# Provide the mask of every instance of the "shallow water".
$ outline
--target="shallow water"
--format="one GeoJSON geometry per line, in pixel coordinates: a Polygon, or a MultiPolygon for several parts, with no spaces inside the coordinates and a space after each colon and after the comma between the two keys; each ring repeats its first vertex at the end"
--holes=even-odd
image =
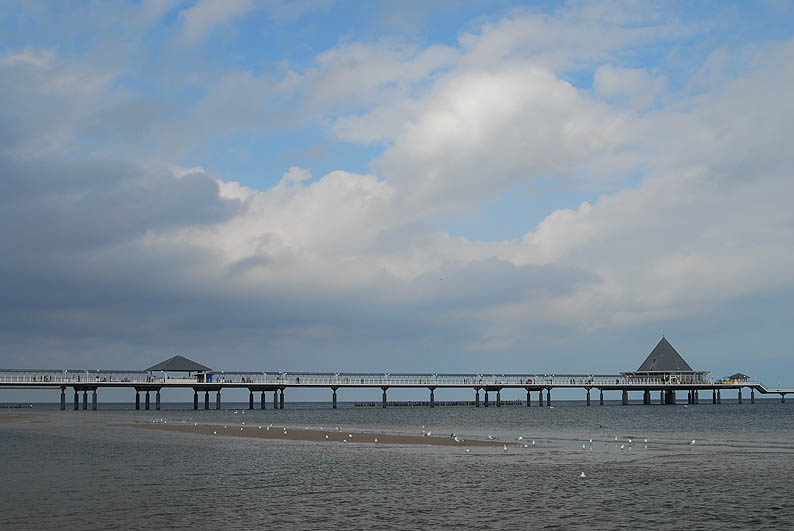
{"type": "Polygon", "coordinates": [[[129,404],[115,406],[118,410],[48,412],[17,423],[0,423],[0,453],[4,477],[0,489],[0,529],[216,528],[337,529],[522,528],[793,529],[794,405],[774,402],[688,406],[590,406],[560,402],[553,409],[534,407],[341,408],[333,411],[325,404],[290,404],[283,410],[215,410],[128,411],[129,404]],[[467,455],[462,448],[419,445],[398,446],[281,441],[164,432],[112,426],[120,422],[267,424],[358,431],[418,434],[424,426],[438,435],[485,438],[489,435],[514,443],[520,435],[537,443],[531,448],[477,448],[467,455]]]}

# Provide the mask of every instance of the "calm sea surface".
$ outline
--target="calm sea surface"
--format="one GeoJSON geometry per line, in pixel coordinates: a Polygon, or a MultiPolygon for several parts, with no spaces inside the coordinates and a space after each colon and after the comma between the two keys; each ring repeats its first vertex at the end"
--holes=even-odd
{"type": "Polygon", "coordinates": [[[559,402],[553,407],[457,407],[329,408],[329,404],[288,404],[285,410],[226,409],[194,412],[188,405],[168,404],[165,411],[129,411],[129,405],[100,404],[104,411],[53,411],[50,405],[0,413],[41,413],[18,423],[0,422],[0,529],[206,529],[426,529],[449,528],[496,529],[794,529],[794,404],[765,401],[757,403],[679,406],[608,405],[587,407],[577,402],[559,402]],[[419,445],[398,446],[282,441],[177,433],[122,427],[113,424],[151,421],[172,423],[271,424],[299,429],[304,427],[416,435],[425,427],[436,435],[456,434],[464,438],[494,437],[515,443],[519,435],[537,444],[528,448],[474,448],[469,455],[462,448],[419,445]]]}

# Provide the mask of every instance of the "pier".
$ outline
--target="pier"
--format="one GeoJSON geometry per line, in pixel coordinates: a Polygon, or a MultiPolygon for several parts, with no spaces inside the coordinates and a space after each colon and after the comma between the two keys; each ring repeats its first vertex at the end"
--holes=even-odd
{"type": "Polygon", "coordinates": [[[598,390],[598,404],[604,406],[604,393],[620,393],[621,403],[628,406],[631,393],[641,394],[643,404],[675,405],[685,395],[688,404],[700,404],[701,397],[712,396],[711,404],[720,404],[724,393],[735,396],[740,404],[744,401],[743,390],[749,390],[749,403],[755,403],[756,392],[765,395],[779,395],[782,403],[788,394],[794,394],[794,388],[768,388],[761,383],[739,373],[727,378],[707,378],[708,371],[693,371],[667,341],[663,338],[638,370],[619,374],[461,373],[284,372],[222,371],[213,370],[181,356],[176,356],[146,370],[84,370],[8,369],[0,370],[0,389],[60,389],[60,410],[67,410],[67,389],[71,388],[73,410],[89,410],[98,410],[98,391],[113,388],[127,388],[134,392],[135,410],[151,409],[154,396],[154,410],[161,409],[161,393],[168,389],[193,388],[193,409],[222,409],[222,389],[244,389],[249,391],[249,409],[266,409],[269,395],[273,409],[285,409],[285,391],[312,388],[325,388],[330,391],[331,407],[337,408],[337,394],[340,389],[368,388],[381,391],[380,407],[388,407],[388,390],[424,388],[428,393],[427,407],[436,407],[436,391],[466,388],[473,390],[472,407],[503,407],[501,392],[506,389],[520,389],[526,392],[526,407],[552,406],[552,391],[556,389],[582,389],[587,406],[591,405],[591,392],[598,390]]]}

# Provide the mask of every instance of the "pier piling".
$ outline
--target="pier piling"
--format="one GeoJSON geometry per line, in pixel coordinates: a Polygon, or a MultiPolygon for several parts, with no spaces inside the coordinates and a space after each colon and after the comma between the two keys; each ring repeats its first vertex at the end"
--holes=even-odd
{"type": "Polygon", "coordinates": [[[78,390],[76,387],[74,390],[74,410],[78,410],[79,408],[79,397],[78,390]]]}
{"type": "Polygon", "coordinates": [[[84,388],[83,391],[83,410],[87,410],[88,408],[88,393],[86,388],[84,388]]]}
{"type": "Polygon", "coordinates": [[[475,388],[475,407],[480,407],[480,399],[479,388],[475,388]]]}
{"type": "Polygon", "coordinates": [[[721,394],[720,389],[717,389],[716,394],[717,392],[717,404],[721,404],[721,394]]]}
{"type": "Polygon", "coordinates": [[[599,389],[599,403],[602,407],[604,404],[604,400],[603,389],[599,389]]]}
{"type": "Polygon", "coordinates": [[[284,406],[285,398],[284,393],[285,389],[283,387],[281,388],[280,389],[279,408],[280,409],[284,410],[284,406]]]}
{"type": "Polygon", "coordinates": [[[254,408],[254,400],[253,391],[251,390],[249,390],[249,410],[253,410],[254,408]]]}
{"type": "Polygon", "coordinates": [[[649,389],[645,389],[643,393],[643,404],[645,405],[649,405],[651,404],[651,400],[650,391],[649,389]]]}
{"type": "Polygon", "coordinates": [[[97,390],[95,387],[92,392],[92,410],[97,410],[97,390]]]}
{"type": "Polygon", "coordinates": [[[717,404],[717,393],[716,389],[713,389],[712,403],[715,404],[717,404]]]}
{"type": "Polygon", "coordinates": [[[193,405],[193,409],[196,410],[198,410],[198,391],[194,389],[193,405]]]}
{"type": "Polygon", "coordinates": [[[586,406],[590,406],[591,404],[590,390],[588,387],[586,390],[586,406]]]}
{"type": "Polygon", "coordinates": [[[387,405],[387,391],[388,387],[382,387],[382,408],[386,409],[387,405]]]}
{"type": "Polygon", "coordinates": [[[551,406],[552,405],[551,394],[551,388],[547,388],[547,398],[546,403],[547,401],[547,406],[551,406]]]}
{"type": "Polygon", "coordinates": [[[624,389],[623,391],[622,389],[622,405],[628,405],[629,400],[628,395],[628,391],[624,389]]]}
{"type": "Polygon", "coordinates": [[[337,408],[337,389],[338,388],[334,387],[332,389],[332,408],[335,409],[337,408]]]}
{"type": "Polygon", "coordinates": [[[221,408],[221,391],[219,388],[216,393],[216,410],[220,410],[221,408]]]}
{"type": "Polygon", "coordinates": [[[430,407],[432,408],[435,406],[434,401],[434,392],[435,388],[429,388],[430,390],[430,407]]]}
{"type": "Polygon", "coordinates": [[[261,405],[261,409],[264,410],[266,409],[266,398],[265,391],[261,391],[261,401],[260,399],[261,405]]]}
{"type": "Polygon", "coordinates": [[[742,388],[739,388],[738,391],[738,403],[741,404],[742,404],[742,388]]]}
{"type": "Polygon", "coordinates": [[[542,407],[544,402],[543,397],[543,389],[539,390],[538,399],[538,406],[541,407],[542,407]]]}
{"type": "Polygon", "coordinates": [[[158,412],[161,408],[161,396],[160,389],[157,389],[156,392],[156,403],[155,401],[156,406],[156,410],[158,410],[158,412]]]}
{"type": "Polygon", "coordinates": [[[66,406],[66,401],[65,392],[66,386],[62,387],[61,386],[60,406],[60,410],[65,410],[66,406]]]}
{"type": "Polygon", "coordinates": [[[486,409],[489,405],[489,400],[488,391],[486,388],[484,391],[484,407],[486,407],[486,409]]]}
{"type": "Polygon", "coordinates": [[[138,390],[136,388],[135,401],[135,408],[136,410],[140,410],[140,394],[138,390]]]}
{"type": "Polygon", "coordinates": [[[209,410],[209,404],[210,400],[209,395],[209,390],[205,391],[204,404],[204,410],[209,410]]]}
{"type": "Polygon", "coordinates": [[[755,402],[755,400],[754,389],[751,389],[751,404],[754,404],[755,402]]]}
{"type": "Polygon", "coordinates": [[[527,397],[526,406],[529,407],[531,406],[531,398],[530,389],[528,388],[526,389],[527,397]]]}
{"type": "Polygon", "coordinates": [[[496,406],[499,407],[501,407],[501,390],[499,389],[498,388],[497,393],[496,406]]]}
{"type": "Polygon", "coordinates": [[[150,392],[147,390],[145,393],[145,410],[150,410],[150,392]]]}
{"type": "Polygon", "coordinates": [[[274,410],[278,410],[278,389],[274,390],[273,401],[273,408],[274,410]]]}

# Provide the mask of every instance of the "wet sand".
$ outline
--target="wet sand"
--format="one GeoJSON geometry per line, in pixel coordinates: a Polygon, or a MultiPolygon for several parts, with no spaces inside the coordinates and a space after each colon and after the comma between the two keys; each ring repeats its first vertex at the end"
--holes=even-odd
{"type": "Polygon", "coordinates": [[[286,435],[283,427],[272,426],[269,430],[265,425],[260,427],[256,425],[251,426],[229,425],[225,428],[221,425],[213,425],[199,424],[195,426],[191,425],[158,423],[136,423],[134,424],[113,424],[119,426],[165,431],[201,434],[210,436],[247,437],[278,440],[338,442],[375,444],[376,437],[378,444],[454,446],[489,447],[506,445],[511,446],[517,446],[514,442],[499,441],[467,440],[463,439],[457,443],[452,436],[446,436],[397,435],[380,433],[327,430],[287,428],[286,435]]]}

